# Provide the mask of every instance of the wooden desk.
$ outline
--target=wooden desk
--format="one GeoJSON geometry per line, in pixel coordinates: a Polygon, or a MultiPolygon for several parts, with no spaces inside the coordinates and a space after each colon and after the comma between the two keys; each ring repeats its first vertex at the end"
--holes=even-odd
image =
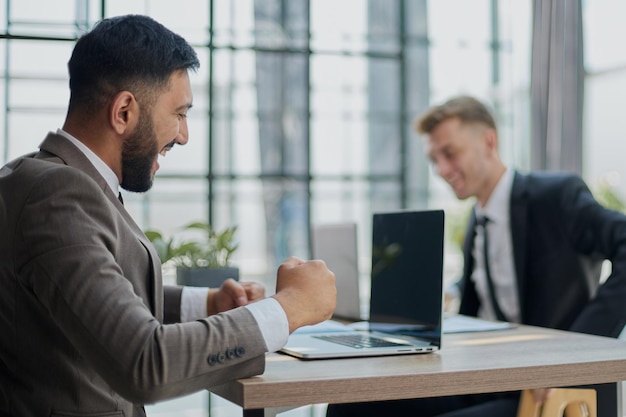
{"type": "MultiPolygon", "coordinates": [[[[303,361],[279,354],[269,354],[265,373],[261,376],[243,379],[212,388],[211,391],[242,407],[246,416],[261,416],[266,408],[289,408],[318,403],[346,403],[519,390],[529,388],[555,387],[613,383],[626,380],[626,341],[526,326],[521,326],[516,329],[490,332],[444,335],[443,350],[437,353],[386,357],[303,361]]],[[[621,417],[621,403],[617,401],[617,411],[621,417]]]]}

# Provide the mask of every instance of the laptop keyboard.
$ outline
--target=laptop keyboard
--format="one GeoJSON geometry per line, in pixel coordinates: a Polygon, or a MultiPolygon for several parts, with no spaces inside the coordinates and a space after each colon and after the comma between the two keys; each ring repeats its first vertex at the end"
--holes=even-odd
{"type": "Polygon", "coordinates": [[[408,343],[398,343],[390,341],[377,337],[366,334],[361,335],[355,334],[339,334],[335,335],[319,335],[313,337],[323,340],[351,347],[356,349],[381,347],[402,346],[406,346],[408,343]]]}

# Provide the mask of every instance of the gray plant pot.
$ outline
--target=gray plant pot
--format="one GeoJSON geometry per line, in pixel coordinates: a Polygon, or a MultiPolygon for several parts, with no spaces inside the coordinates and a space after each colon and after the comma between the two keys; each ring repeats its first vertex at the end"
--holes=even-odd
{"type": "Polygon", "coordinates": [[[226,279],[231,278],[237,281],[239,280],[239,269],[236,267],[212,268],[193,268],[177,267],[176,273],[178,285],[202,287],[218,288],[226,279]]]}

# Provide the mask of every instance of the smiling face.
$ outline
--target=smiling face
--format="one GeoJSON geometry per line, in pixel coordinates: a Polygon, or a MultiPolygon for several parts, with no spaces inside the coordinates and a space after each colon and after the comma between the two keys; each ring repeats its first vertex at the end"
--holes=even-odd
{"type": "Polygon", "coordinates": [[[151,188],[155,174],[159,167],[157,159],[160,153],[163,157],[176,144],[185,145],[188,141],[187,113],[192,104],[192,93],[187,70],[180,70],[173,73],[165,91],[158,95],[150,110],[141,111],[135,129],[125,140],[122,151],[122,177],[120,185],[126,190],[134,192],[145,192],[151,188]]]}
{"type": "Polygon", "coordinates": [[[495,130],[480,123],[462,123],[459,118],[453,117],[440,122],[426,137],[425,144],[425,150],[433,165],[435,172],[449,184],[458,198],[463,199],[474,197],[484,206],[505,169],[497,153],[497,136],[495,130]]]}

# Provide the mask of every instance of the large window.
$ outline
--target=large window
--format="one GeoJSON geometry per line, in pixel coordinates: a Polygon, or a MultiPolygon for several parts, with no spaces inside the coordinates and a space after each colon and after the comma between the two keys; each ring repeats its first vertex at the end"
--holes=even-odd
{"type": "Polygon", "coordinates": [[[622,201],[626,201],[626,165],[623,158],[626,153],[625,141],[626,129],[623,124],[626,111],[623,101],[623,94],[626,90],[626,50],[623,45],[623,41],[626,37],[626,28],[622,22],[626,13],[626,3],[614,0],[595,0],[584,2],[584,34],[586,79],[585,86],[584,146],[583,161],[584,173],[590,185],[597,190],[607,185],[622,201]]]}
{"type": "Polygon", "coordinates": [[[368,269],[370,216],[375,211],[431,207],[450,208],[457,205],[444,183],[432,176],[411,125],[414,118],[430,104],[460,93],[474,94],[490,102],[497,111],[503,133],[502,147],[506,160],[517,165],[528,166],[528,58],[530,2],[477,0],[470,3],[460,0],[341,0],[244,1],[216,0],[146,1],[140,2],[67,0],[53,4],[39,0],[4,1],[2,23],[5,34],[1,47],[4,101],[3,135],[0,156],[4,161],[34,149],[47,132],[62,125],[68,96],[66,65],[75,38],[102,17],[128,13],[149,14],[186,38],[196,47],[203,65],[193,77],[194,107],[190,114],[190,142],[164,159],[154,187],[147,195],[126,195],[127,206],[141,226],[161,229],[168,235],[192,220],[207,218],[218,228],[238,223],[240,247],[235,258],[244,276],[271,282],[276,267],[287,255],[309,257],[309,224],[314,223],[352,221],[358,222],[364,269],[368,269]]]}
{"type": "MultiPolygon", "coordinates": [[[[197,49],[203,67],[191,77],[195,104],[189,115],[190,141],[185,147],[176,147],[162,162],[153,190],[143,195],[125,194],[126,207],[143,228],[157,228],[169,235],[193,220],[208,219],[217,229],[237,223],[240,247],[234,259],[245,279],[261,280],[272,293],[276,268],[286,256],[309,257],[309,224],[351,221],[358,223],[361,271],[366,283],[369,270],[371,213],[379,210],[446,208],[451,232],[463,219],[469,205],[457,202],[446,185],[432,174],[411,122],[430,105],[456,94],[473,94],[493,105],[499,120],[503,156],[508,164],[524,168],[529,167],[529,58],[531,2],[515,0],[181,0],[120,0],[0,0],[0,69],[5,83],[0,84],[0,160],[4,162],[36,148],[48,131],[62,127],[68,98],[66,63],[76,38],[102,17],[131,13],[148,14],[183,36],[197,49]]],[[[461,259],[453,238],[447,239],[446,278],[455,279],[461,259]]]]}

